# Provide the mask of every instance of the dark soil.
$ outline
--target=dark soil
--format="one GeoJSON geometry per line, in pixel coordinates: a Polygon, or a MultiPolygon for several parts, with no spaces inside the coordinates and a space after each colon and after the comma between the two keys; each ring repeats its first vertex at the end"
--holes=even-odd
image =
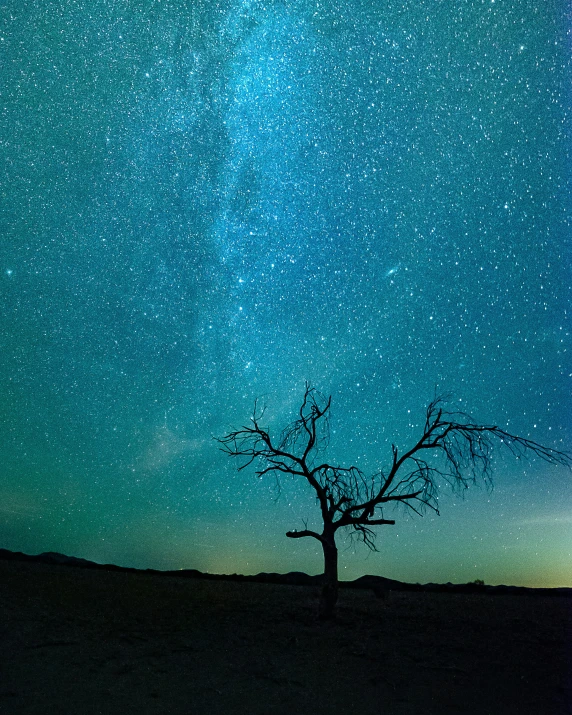
{"type": "Polygon", "coordinates": [[[371,591],[341,590],[337,620],[324,623],[316,620],[317,589],[310,587],[186,579],[169,576],[110,572],[14,561],[0,562],[0,713],[41,715],[145,713],[208,715],[321,715],[355,713],[362,715],[572,715],[572,599],[566,597],[392,592],[385,598],[375,598],[371,591]]]}

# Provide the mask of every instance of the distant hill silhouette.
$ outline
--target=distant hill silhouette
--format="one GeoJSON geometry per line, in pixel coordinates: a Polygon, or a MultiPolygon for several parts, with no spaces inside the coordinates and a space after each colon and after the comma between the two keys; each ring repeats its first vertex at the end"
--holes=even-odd
{"type": "MultiPolygon", "coordinates": [[[[193,569],[170,570],[140,569],[118,566],[114,564],[101,564],[85,559],[66,555],[56,552],[45,552],[38,555],[29,555],[0,548],[0,560],[11,561],[22,561],[89,569],[160,575],[171,577],[216,580],[242,581],[300,586],[319,586],[323,580],[321,575],[312,576],[302,572],[291,572],[284,574],[262,572],[256,575],[224,574],[212,574],[193,569]]],[[[389,591],[414,591],[460,593],[477,593],[497,595],[514,594],[546,596],[563,596],[572,597],[572,588],[530,588],[504,585],[492,586],[475,583],[459,584],[445,583],[411,584],[373,575],[365,575],[353,581],[340,581],[340,588],[364,589],[371,590],[380,598],[389,591]]]]}

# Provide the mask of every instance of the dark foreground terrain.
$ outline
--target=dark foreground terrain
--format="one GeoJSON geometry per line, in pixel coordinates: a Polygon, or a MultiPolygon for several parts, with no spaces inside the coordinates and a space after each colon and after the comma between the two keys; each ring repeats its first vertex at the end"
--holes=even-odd
{"type": "Polygon", "coordinates": [[[412,592],[391,592],[387,598],[375,598],[370,590],[341,590],[338,620],[322,624],[315,619],[317,587],[190,579],[152,574],[102,571],[21,561],[0,561],[0,713],[41,715],[153,713],[170,714],[328,715],[337,713],[407,715],[559,715],[572,713],[572,600],[568,597],[412,592]]]}

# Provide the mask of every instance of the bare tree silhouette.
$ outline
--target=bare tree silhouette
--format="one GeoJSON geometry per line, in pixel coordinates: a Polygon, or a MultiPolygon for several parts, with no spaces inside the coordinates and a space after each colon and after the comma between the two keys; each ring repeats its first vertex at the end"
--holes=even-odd
{"type": "Polygon", "coordinates": [[[275,440],[261,424],[265,410],[255,403],[250,423],[217,440],[225,454],[243,460],[238,469],[242,470],[254,464],[256,475],[260,477],[273,473],[278,477],[286,475],[305,480],[314,490],[321,514],[323,526],[321,533],[308,529],[286,532],[288,538],[313,537],[321,543],[324,557],[324,576],[319,611],[320,618],[327,619],[333,617],[338,595],[338,551],[335,538],[338,529],[349,528],[370,548],[375,550],[375,534],[371,527],[395,524],[395,520],[386,518],[383,510],[397,503],[418,514],[429,508],[438,513],[438,496],[440,488],[446,485],[456,490],[462,490],[481,480],[487,487],[492,485],[491,455],[494,443],[504,447],[517,458],[530,454],[552,464],[572,467],[572,455],[509,433],[499,427],[476,424],[468,414],[445,410],[446,399],[437,396],[428,406],[422,434],[416,442],[403,451],[393,444],[389,469],[367,476],[356,466],[343,467],[318,460],[318,455],[325,450],[329,441],[329,414],[331,401],[307,383],[297,419],[287,426],[275,440]]]}

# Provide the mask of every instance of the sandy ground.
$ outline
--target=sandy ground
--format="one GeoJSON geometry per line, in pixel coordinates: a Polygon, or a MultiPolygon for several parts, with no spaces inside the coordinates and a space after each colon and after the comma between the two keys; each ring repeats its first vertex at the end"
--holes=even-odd
{"type": "Polygon", "coordinates": [[[341,594],[337,621],[323,624],[315,619],[317,590],[307,587],[183,579],[140,574],[116,573],[21,562],[0,562],[0,713],[49,715],[53,713],[110,714],[147,713],[283,715],[374,714],[572,715],[572,598],[459,594],[391,593],[387,600],[376,599],[370,591],[342,590],[341,594]]]}

